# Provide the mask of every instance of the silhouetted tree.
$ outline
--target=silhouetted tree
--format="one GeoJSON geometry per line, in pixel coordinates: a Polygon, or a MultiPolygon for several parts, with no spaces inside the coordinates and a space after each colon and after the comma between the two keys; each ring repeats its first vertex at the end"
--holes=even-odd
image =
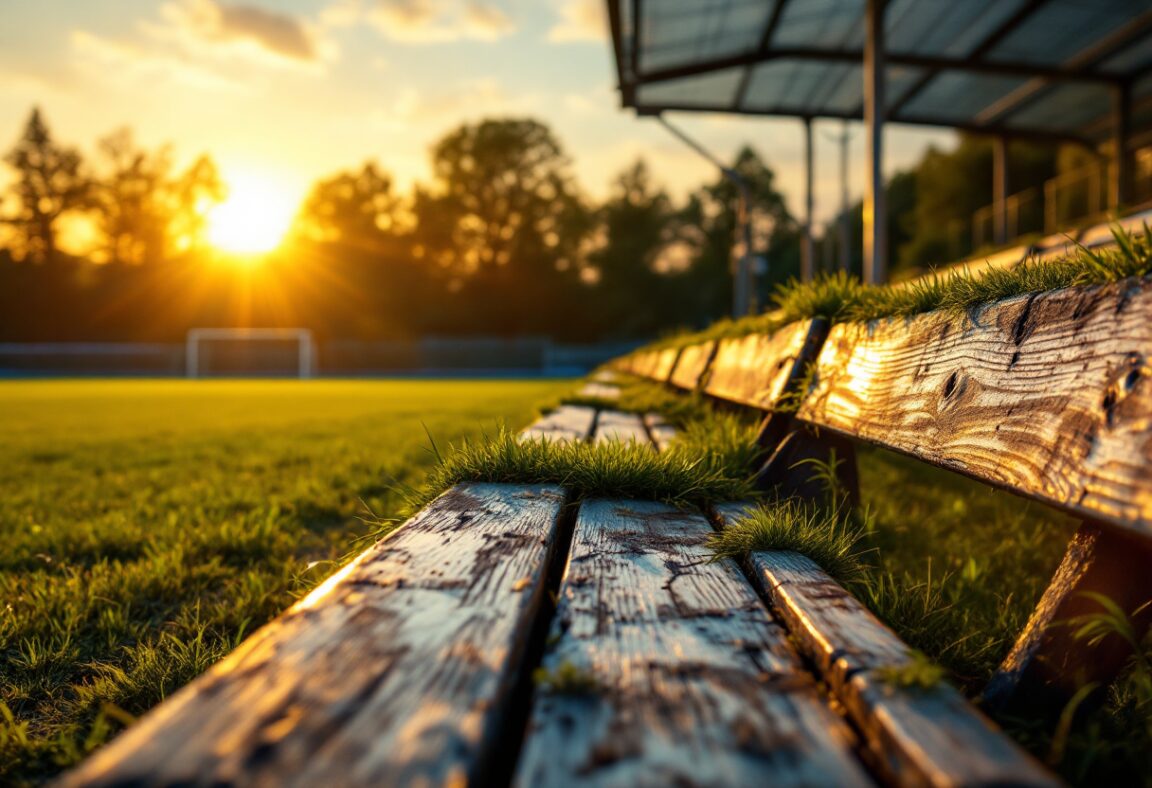
{"type": "Polygon", "coordinates": [[[345,171],[316,183],[304,203],[297,221],[297,229],[313,240],[327,242],[338,242],[367,249],[378,248],[385,240],[398,234],[404,222],[402,200],[393,190],[392,178],[372,162],[366,162],[359,171],[345,171]]]}
{"type": "Polygon", "coordinates": [[[169,245],[167,255],[199,252],[206,242],[209,207],[222,202],[227,197],[227,188],[221,177],[215,161],[207,154],[201,154],[184,172],[179,174],[170,184],[168,204],[171,212],[168,236],[169,245]]]}
{"type": "Polygon", "coordinates": [[[214,163],[208,156],[202,156],[180,175],[174,174],[171,147],[165,146],[151,153],[135,145],[130,129],[124,128],[98,142],[104,173],[94,183],[93,204],[97,224],[102,233],[104,254],[108,260],[121,263],[138,264],[171,259],[200,245],[206,230],[206,215],[211,204],[223,200],[225,189],[214,163]]]}
{"type": "Polygon", "coordinates": [[[5,157],[5,161],[16,170],[16,181],[12,188],[16,198],[16,211],[14,215],[4,217],[4,222],[11,226],[16,256],[39,262],[55,260],[59,254],[57,234],[59,218],[68,211],[84,207],[89,196],[89,182],[82,171],[82,161],[78,150],[58,145],[54,142],[38,108],[34,108],[19,141],[5,157]]]}
{"type": "Polygon", "coordinates": [[[674,238],[675,211],[668,193],[654,185],[649,168],[640,158],[614,179],[608,199],[597,212],[597,247],[588,254],[588,263],[597,280],[596,333],[630,338],[651,335],[666,321],[676,322],[679,317],[669,314],[678,307],[668,294],[669,272],[657,270],[662,254],[674,238]]]}
{"type": "Polygon", "coordinates": [[[462,126],[442,139],[433,149],[433,170],[436,180],[432,190],[417,189],[414,209],[417,221],[415,251],[450,272],[449,288],[460,294],[456,315],[473,325],[486,323],[494,332],[513,334],[573,329],[581,287],[578,275],[580,244],[590,228],[591,216],[580,200],[569,170],[569,161],[549,128],[532,119],[503,119],[462,126]]]}
{"type": "MultiPolygon", "coordinates": [[[[680,215],[682,237],[692,250],[691,266],[680,278],[682,306],[689,307],[694,324],[705,324],[730,312],[732,295],[732,249],[737,240],[739,189],[729,178],[720,176],[717,180],[693,193],[680,215]]],[[[782,195],[776,190],[774,173],[752,148],[744,147],[738,154],[733,168],[748,184],[750,189],[753,253],[769,259],[769,269],[761,284],[765,292],[799,272],[799,230],[795,220],[788,211],[782,195]]]]}
{"type": "Polygon", "coordinates": [[[570,226],[573,213],[583,213],[569,170],[570,163],[549,128],[533,119],[486,120],[476,125],[464,125],[441,140],[433,149],[433,170],[436,180],[435,191],[417,194],[416,214],[424,232],[419,235],[435,261],[468,274],[482,269],[525,265],[529,259],[544,256],[557,264],[568,263],[579,239],[561,233],[570,226]]]}

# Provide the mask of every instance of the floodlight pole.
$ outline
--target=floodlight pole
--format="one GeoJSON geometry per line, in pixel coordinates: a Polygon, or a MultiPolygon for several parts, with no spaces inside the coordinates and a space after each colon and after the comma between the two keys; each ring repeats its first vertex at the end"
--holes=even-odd
{"type": "Polygon", "coordinates": [[[737,259],[733,292],[733,316],[738,317],[757,312],[757,301],[753,277],[753,263],[751,217],[751,191],[747,180],[732,168],[726,166],[711,152],[700,143],[672,124],[659,112],[653,116],[671,133],[720,170],[724,177],[731,181],[737,187],[739,194],[739,200],[737,220],[738,232],[743,241],[743,254],[737,259]]]}
{"type": "Polygon", "coordinates": [[[873,284],[884,283],[887,278],[887,226],[883,174],[883,133],[886,108],[885,87],[885,70],[886,66],[884,24],[886,0],[867,0],[865,17],[864,80],[865,152],[868,170],[865,185],[863,212],[863,251],[864,281],[873,284]]]}
{"type": "Polygon", "coordinates": [[[1007,141],[1004,136],[1000,135],[993,138],[993,235],[995,244],[1005,244],[1007,240],[1007,196],[1008,192],[1007,173],[1007,141]]]}
{"type": "Polygon", "coordinates": [[[841,190],[841,214],[839,224],[840,248],[840,269],[847,274],[851,268],[850,242],[851,241],[849,207],[849,132],[848,121],[844,120],[842,134],[840,138],[840,168],[841,190]]]}
{"type": "Polygon", "coordinates": [[[804,117],[805,156],[805,209],[804,232],[802,256],[801,279],[806,282],[811,281],[815,274],[815,253],[813,237],[814,193],[814,152],[812,128],[814,120],[810,117],[804,117]]]}
{"type": "MultiPolygon", "coordinates": [[[[851,231],[850,226],[849,179],[850,143],[851,137],[849,121],[844,118],[840,134],[827,135],[829,140],[838,143],[840,151],[839,167],[840,189],[840,215],[837,223],[838,239],[839,269],[846,273],[851,270],[851,262],[852,256],[850,250],[851,231]]],[[[833,270],[834,265],[828,264],[828,270],[833,270]]],[[[829,227],[825,232],[826,237],[830,231],[829,227]]]]}
{"type": "Polygon", "coordinates": [[[1108,208],[1115,213],[1131,200],[1131,172],[1128,166],[1128,146],[1131,122],[1131,84],[1126,82],[1118,85],[1113,89],[1112,102],[1112,136],[1113,154],[1109,182],[1108,208]]]}

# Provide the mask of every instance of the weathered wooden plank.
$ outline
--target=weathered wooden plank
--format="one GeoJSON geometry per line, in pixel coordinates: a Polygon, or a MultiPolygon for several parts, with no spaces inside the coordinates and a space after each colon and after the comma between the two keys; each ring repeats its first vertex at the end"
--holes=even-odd
{"type": "MultiPolygon", "coordinates": [[[[803,654],[822,672],[829,686],[865,738],[878,766],[898,784],[944,786],[973,785],[1058,785],[1057,781],[969,704],[955,689],[943,683],[929,688],[903,688],[883,680],[883,670],[911,664],[910,649],[869,611],[808,558],[795,552],[758,552],[749,557],[754,580],[773,605],[803,654]]],[[[718,509],[722,523],[738,517],[744,506],[731,503],[718,509]]]]}
{"type": "Polygon", "coordinates": [[[582,441],[588,438],[592,430],[596,412],[595,408],[589,406],[565,405],[543,416],[520,433],[521,439],[540,439],[582,441]]]}
{"type": "Polygon", "coordinates": [[[638,350],[624,357],[624,362],[623,371],[638,377],[647,378],[647,371],[652,368],[652,350],[638,350]]]}
{"type": "Polygon", "coordinates": [[[861,785],[869,782],[852,755],[849,730],[820,700],[779,625],[772,620],[732,561],[712,562],[704,543],[711,530],[704,517],[651,502],[593,500],[582,503],[553,633],[553,647],[543,663],[547,674],[583,678],[583,692],[563,692],[561,687],[539,686],[515,782],[520,786],[813,785],[861,785]]]}
{"type": "Polygon", "coordinates": [[[667,381],[675,365],[679,352],[679,348],[664,348],[641,353],[637,355],[632,370],[634,374],[644,377],[663,382],[667,381]]]}
{"type": "Polygon", "coordinates": [[[1068,234],[1062,233],[1055,233],[1040,239],[1033,245],[1030,257],[1034,259],[1043,260],[1054,259],[1068,256],[1076,251],[1077,247],[1075,238],[1076,232],[1074,231],[1068,234]]]}
{"type": "Polygon", "coordinates": [[[969,321],[938,314],[868,324],[844,324],[834,327],[819,357],[814,384],[798,413],[800,419],[884,446],[1063,507],[1091,519],[1102,519],[1152,535],[1152,345],[1152,280],[1144,279],[1015,298],[984,308],[969,321]]]}
{"type": "Polygon", "coordinates": [[[1144,234],[1146,225],[1152,225],[1152,209],[1120,219],[1116,222],[1102,223],[1084,230],[1078,240],[1079,244],[1089,248],[1113,245],[1115,241],[1112,231],[1117,224],[1122,231],[1134,234],[1144,234]]]}
{"type": "MultiPolygon", "coordinates": [[[[1011,268],[1025,260],[1031,251],[1032,247],[1027,245],[1019,245],[987,254],[975,255],[969,259],[957,264],[948,266],[945,271],[935,271],[928,274],[924,278],[937,277],[942,274],[957,273],[963,273],[969,275],[981,274],[989,270],[1011,268]]],[[[916,278],[897,283],[895,287],[904,287],[911,286],[922,278],[916,278]]]]}
{"type": "Polygon", "coordinates": [[[779,403],[782,395],[800,379],[809,360],[814,358],[827,331],[827,321],[813,320],[788,325],[773,334],[755,334],[739,338],[721,340],[711,365],[705,392],[711,396],[758,408],[772,409],[779,403]]]}
{"type": "Polygon", "coordinates": [[[644,423],[658,451],[665,451],[676,437],[677,430],[658,413],[648,413],[643,418],[644,423]]]}
{"type": "Polygon", "coordinates": [[[614,441],[623,442],[630,441],[647,445],[652,445],[641,417],[636,414],[605,410],[601,410],[598,416],[595,431],[594,442],[599,443],[614,441]]]}
{"type": "Polygon", "coordinates": [[[577,395],[585,398],[607,400],[613,401],[619,399],[621,390],[618,385],[602,383],[595,381],[591,381],[586,383],[577,391],[577,395]]]}
{"type": "Polygon", "coordinates": [[[709,341],[704,343],[683,347],[668,381],[678,388],[694,391],[698,389],[707,370],[717,345],[716,341],[709,341]]]}
{"type": "Polygon", "coordinates": [[[521,673],[527,638],[547,598],[546,569],[560,541],[558,517],[564,500],[557,488],[472,484],[455,487],[246,642],[225,660],[155,710],[61,781],[62,786],[154,785],[436,785],[486,782],[508,734],[504,726],[515,681],[521,673]]]}

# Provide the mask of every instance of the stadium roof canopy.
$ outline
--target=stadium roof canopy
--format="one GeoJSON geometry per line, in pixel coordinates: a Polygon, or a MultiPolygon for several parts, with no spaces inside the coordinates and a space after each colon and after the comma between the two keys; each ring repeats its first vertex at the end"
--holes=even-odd
{"type": "MultiPolygon", "coordinates": [[[[887,122],[945,127],[994,135],[999,141],[996,203],[1003,207],[1003,139],[1017,137],[1081,142],[1095,147],[1105,141],[1125,156],[1135,142],[1152,135],[1152,0],[607,0],[622,105],[648,115],[673,110],[784,117],[857,119],[865,121],[869,173],[865,183],[865,274],[870,281],[884,280],[885,223],[870,220],[883,214],[882,127],[887,122]]],[[[1129,166],[1113,167],[1109,193],[1113,208],[1126,202],[1129,166]]],[[[807,123],[808,165],[811,170],[811,123],[807,123]]]]}
{"type": "MultiPolygon", "coordinates": [[[[889,0],[883,14],[887,122],[940,126],[997,134],[1100,141],[1111,138],[1115,93],[1129,91],[1134,129],[1152,127],[1152,0],[889,0]]],[[[608,0],[622,103],[643,113],[680,110],[819,118],[863,119],[866,0],[608,0]]]]}

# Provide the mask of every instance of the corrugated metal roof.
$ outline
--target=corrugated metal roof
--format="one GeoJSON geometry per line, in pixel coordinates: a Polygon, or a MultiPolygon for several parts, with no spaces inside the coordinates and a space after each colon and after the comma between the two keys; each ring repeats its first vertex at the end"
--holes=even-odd
{"type": "MultiPolygon", "coordinates": [[[[947,126],[987,132],[1097,141],[1108,137],[1113,93],[1124,84],[1131,90],[1133,130],[1152,129],[1152,0],[889,0],[885,13],[888,122],[947,126]]],[[[864,110],[862,69],[865,0],[608,0],[623,104],[644,113],[672,109],[802,117],[861,118],[864,110]]]]}

